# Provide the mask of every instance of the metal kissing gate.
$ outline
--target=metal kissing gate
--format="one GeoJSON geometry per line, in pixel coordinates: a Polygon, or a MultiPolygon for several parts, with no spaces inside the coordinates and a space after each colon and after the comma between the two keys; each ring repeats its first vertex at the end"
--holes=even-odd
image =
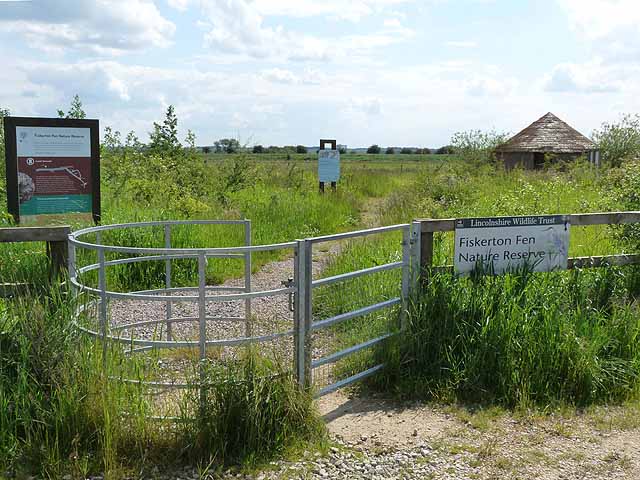
{"type": "MultiPolygon", "coordinates": [[[[299,383],[321,396],[373,374],[382,368],[373,355],[362,357],[399,331],[405,318],[410,291],[418,278],[420,258],[420,222],[376,228],[269,245],[252,245],[251,221],[247,220],[162,221],[99,226],[76,231],[69,235],[69,273],[76,295],[86,295],[86,302],[78,310],[75,323],[85,333],[103,341],[105,355],[108,343],[119,344],[127,354],[145,354],[151,352],[174,352],[171,362],[178,350],[197,350],[200,362],[212,357],[223,358],[227,350],[252,344],[268,350],[268,344],[280,343],[279,351],[289,362],[299,383]],[[233,234],[245,240],[243,246],[188,248],[176,247],[176,228],[243,228],[233,234]],[[376,247],[390,260],[385,263],[346,268],[338,264],[341,273],[322,278],[325,265],[334,266],[326,252],[343,250],[347,241],[353,248],[376,247]],[[142,263],[141,272],[152,271],[163,277],[163,287],[138,291],[115,291],[113,282],[122,268],[133,268],[142,263]],[[287,275],[278,286],[252,282],[252,257],[259,252],[274,252],[287,275]],[[208,260],[244,261],[244,278],[236,282],[207,285],[208,260]],[[132,238],[142,229],[150,229],[158,235],[162,248],[145,248],[116,241],[119,237],[132,238]],[[197,285],[177,286],[176,271],[189,261],[197,262],[197,285]],[[345,368],[339,362],[348,357],[361,359],[345,368]],[[153,262],[161,262],[162,268],[152,269],[153,262]]],[[[197,382],[164,376],[158,381],[124,380],[160,389],[186,389],[203,387],[197,382]]]]}

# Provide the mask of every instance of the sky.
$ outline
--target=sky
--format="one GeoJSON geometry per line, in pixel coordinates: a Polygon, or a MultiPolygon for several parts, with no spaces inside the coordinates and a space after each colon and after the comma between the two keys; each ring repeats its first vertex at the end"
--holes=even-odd
{"type": "Polygon", "coordinates": [[[209,145],[219,138],[235,137],[243,143],[268,145],[317,144],[320,138],[334,138],[350,147],[380,145],[435,147],[447,144],[454,132],[477,129],[516,133],[550,110],[588,136],[604,122],[617,121],[622,114],[640,112],[640,1],[634,0],[53,0],[0,1],[0,105],[16,116],[55,116],[58,108],[67,108],[74,94],[81,96],[87,116],[124,133],[133,130],[146,142],[154,121],[161,121],[168,105],[175,105],[182,138],[192,129],[199,145],[209,145]]]}

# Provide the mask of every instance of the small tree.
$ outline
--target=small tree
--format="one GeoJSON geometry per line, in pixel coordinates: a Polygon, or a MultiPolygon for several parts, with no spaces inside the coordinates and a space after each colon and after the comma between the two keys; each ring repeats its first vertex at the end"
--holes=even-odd
{"type": "Polygon", "coordinates": [[[82,119],[86,118],[86,113],[84,112],[82,103],[78,94],[73,97],[69,110],[65,115],[64,111],[59,109],[57,112],[60,118],[75,119],[82,119]]]}
{"type": "Polygon", "coordinates": [[[412,149],[407,147],[403,147],[400,152],[402,154],[412,154],[413,152],[413,150],[412,149]]]}
{"type": "Polygon", "coordinates": [[[600,129],[593,132],[592,137],[600,151],[602,161],[612,167],[620,167],[625,160],[631,160],[640,156],[640,115],[630,115],[628,114],[623,116],[619,122],[610,124],[608,123],[603,123],[600,129]]]}
{"type": "Polygon", "coordinates": [[[347,153],[347,149],[345,147],[341,147],[338,149],[340,154],[343,155],[341,154],[345,154],[347,153]]]}
{"type": "Polygon", "coordinates": [[[378,154],[381,152],[381,148],[376,144],[372,145],[367,149],[367,154],[378,154]]]}
{"type": "Polygon", "coordinates": [[[301,145],[297,145],[296,148],[296,153],[301,154],[305,154],[307,153],[307,149],[305,146],[301,145]]]}
{"type": "Polygon", "coordinates": [[[204,154],[208,154],[211,153],[211,148],[209,146],[205,146],[204,148],[203,146],[203,150],[202,148],[204,154]]]}
{"type": "Polygon", "coordinates": [[[170,153],[181,150],[182,146],[178,138],[178,129],[177,131],[178,120],[173,105],[170,105],[167,109],[162,125],[155,122],[153,124],[154,131],[149,134],[150,138],[150,142],[149,146],[152,151],[159,153],[170,153]]]}
{"type": "Polygon", "coordinates": [[[252,150],[252,153],[256,154],[260,154],[264,153],[264,147],[261,145],[255,145],[252,150]]]}
{"type": "Polygon", "coordinates": [[[389,154],[390,155],[395,154],[395,149],[392,147],[387,147],[385,151],[385,154],[389,154]]]}

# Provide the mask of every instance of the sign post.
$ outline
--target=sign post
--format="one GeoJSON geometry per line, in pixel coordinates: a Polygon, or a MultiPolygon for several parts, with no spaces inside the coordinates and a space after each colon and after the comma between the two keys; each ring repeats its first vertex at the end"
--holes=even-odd
{"type": "Polygon", "coordinates": [[[75,218],[84,221],[87,217],[98,223],[100,217],[99,120],[46,118],[5,117],[4,121],[7,182],[7,203],[9,212],[17,223],[44,224],[75,218]]]}
{"type": "Polygon", "coordinates": [[[563,215],[546,216],[476,218],[460,219],[455,221],[455,249],[454,268],[457,273],[467,275],[480,266],[489,273],[499,274],[526,266],[537,272],[564,269],[568,269],[569,223],[563,215]]]}
{"type": "Polygon", "coordinates": [[[337,191],[337,182],[340,176],[340,154],[337,148],[337,140],[320,139],[320,148],[318,152],[318,165],[319,187],[320,193],[324,193],[324,188],[325,182],[330,182],[333,193],[337,191]],[[329,150],[325,150],[325,145],[330,144],[332,148],[329,150]]]}

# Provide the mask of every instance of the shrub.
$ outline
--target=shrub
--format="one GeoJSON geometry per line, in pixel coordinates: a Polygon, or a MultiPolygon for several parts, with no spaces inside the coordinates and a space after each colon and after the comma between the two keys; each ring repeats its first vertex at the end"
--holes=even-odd
{"type": "Polygon", "coordinates": [[[408,147],[403,147],[400,152],[402,154],[412,154],[414,150],[408,147]]]}
{"type": "Polygon", "coordinates": [[[600,129],[593,132],[592,136],[600,151],[602,161],[612,167],[620,167],[624,161],[636,158],[640,155],[640,115],[637,114],[632,116],[627,114],[623,116],[619,122],[615,123],[603,123],[600,129]]]}
{"type": "Polygon", "coordinates": [[[494,150],[507,139],[507,134],[503,133],[498,133],[494,131],[484,132],[480,130],[469,130],[471,131],[458,132],[453,135],[451,142],[454,153],[466,161],[478,164],[489,164],[495,162],[495,157],[494,150]]]}
{"type": "Polygon", "coordinates": [[[305,146],[301,145],[297,145],[296,148],[296,153],[301,154],[305,154],[307,153],[307,149],[305,146]]]}
{"type": "Polygon", "coordinates": [[[252,153],[256,154],[260,154],[264,153],[264,147],[261,145],[255,145],[254,147],[253,145],[252,153]]]}
{"type": "MultiPolygon", "coordinates": [[[[610,171],[607,177],[607,183],[612,187],[610,190],[612,203],[618,209],[629,211],[636,211],[640,210],[640,161],[634,160],[622,165],[620,169],[610,171]]],[[[633,252],[640,252],[640,225],[636,224],[626,224],[612,227],[617,237],[627,249],[633,252]]]]}
{"type": "Polygon", "coordinates": [[[391,154],[389,155],[395,154],[395,149],[392,147],[387,147],[386,151],[385,149],[385,154],[391,154]]]}

